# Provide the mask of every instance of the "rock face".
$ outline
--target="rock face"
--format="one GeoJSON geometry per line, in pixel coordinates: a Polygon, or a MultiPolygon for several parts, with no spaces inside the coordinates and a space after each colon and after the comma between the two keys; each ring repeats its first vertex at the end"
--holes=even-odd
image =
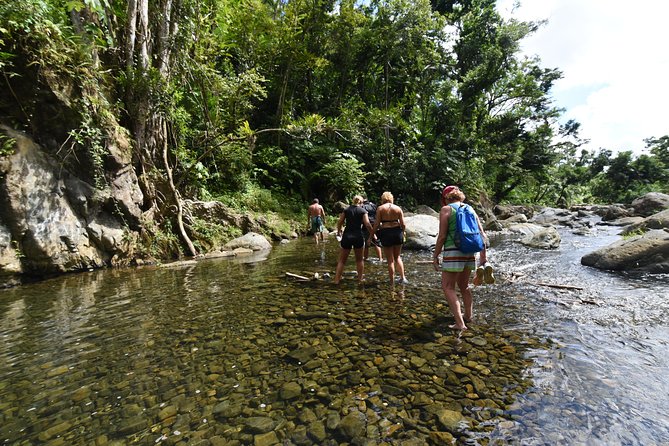
{"type": "Polygon", "coordinates": [[[133,169],[122,168],[117,171],[111,185],[102,190],[97,189],[73,176],[24,135],[4,128],[3,131],[16,140],[14,154],[3,159],[0,170],[0,266],[4,272],[40,274],[75,271],[115,264],[129,257],[135,236],[127,225],[136,225],[141,217],[140,205],[142,198],[133,169]],[[127,224],[123,224],[112,212],[116,213],[127,224]]]}
{"type": "Polygon", "coordinates": [[[662,230],[656,229],[644,234],[621,240],[582,257],[581,264],[588,266],[592,266],[599,269],[627,271],[631,270],[655,273],[669,273],[669,230],[662,230]]]}
{"type": "MultiPolygon", "coordinates": [[[[65,166],[27,136],[2,126],[0,131],[14,140],[14,153],[0,158],[0,287],[18,284],[22,275],[40,275],[78,271],[109,266],[120,266],[140,261],[137,247],[145,218],[142,208],[144,196],[139,186],[139,181],[132,166],[129,142],[121,135],[113,135],[107,148],[102,185],[94,186],[79,178],[87,176],[71,172],[65,166]]],[[[271,244],[257,232],[267,232],[269,225],[265,218],[236,214],[219,202],[199,202],[184,200],[184,207],[190,216],[240,228],[247,235],[233,243],[236,254],[245,248],[252,252],[271,248],[271,244]]]]}

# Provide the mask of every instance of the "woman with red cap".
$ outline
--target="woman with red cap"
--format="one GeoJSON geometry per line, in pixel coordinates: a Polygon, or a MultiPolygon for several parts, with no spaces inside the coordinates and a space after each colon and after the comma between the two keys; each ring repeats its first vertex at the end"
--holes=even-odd
{"type": "MultiPolygon", "coordinates": [[[[451,329],[462,330],[467,330],[466,323],[471,322],[473,313],[473,299],[469,284],[470,274],[476,267],[476,258],[474,253],[470,254],[463,253],[455,246],[454,237],[456,222],[455,216],[458,208],[463,205],[465,194],[456,186],[446,186],[442,193],[441,200],[442,206],[439,217],[439,231],[433,256],[433,264],[436,270],[442,270],[441,286],[455,320],[455,324],[450,326],[451,329]],[[459,300],[455,290],[456,284],[460,290],[462,296],[464,308],[464,318],[461,313],[459,300]],[[440,263],[440,255],[443,251],[443,258],[440,263]]],[[[479,259],[480,264],[486,263],[486,250],[484,246],[479,259]]],[[[485,238],[485,233],[477,215],[480,234],[485,238]]]]}

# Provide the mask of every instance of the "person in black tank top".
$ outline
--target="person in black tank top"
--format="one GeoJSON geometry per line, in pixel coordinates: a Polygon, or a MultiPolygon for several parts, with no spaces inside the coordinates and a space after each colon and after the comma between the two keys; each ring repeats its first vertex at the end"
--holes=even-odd
{"type": "Polygon", "coordinates": [[[360,195],[356,195],[353,199],[353,204],[344,210],[340,215],[337,225],[337,235],[341,237],[340,246],[342,248],[339,255],[334,282],[336,285],[340,282],[343,272],[344,267],[351,249],[354,249],[358,282],[362,281],[364,273],[363,250],[365,244],[365,240],[362,229],[363,225],[371,232],[372,228],[368,218],[367,211],[362,207],[363,199],[360,195]],[[342,226],[344,228],[342,234],[342,226]]]}
{"type": "MultiPolygon", "coordinates": [[[[383,259],[380,240],[371,239],[371,241],[365,243],[363,254],[363,260],[367,260],[370,245],[373,246],[377,254],[379,261],[382,261],[383,259]]],[[[368,218],[372,226],[374,226],[376,219],[376,215],[377,205],[366,198],[363,203],[363,207],[368,213],[368,218]]],[[[363,235],[366,241],[370,240],[370,234],[368,230],[363,226],[363,235]]]]}

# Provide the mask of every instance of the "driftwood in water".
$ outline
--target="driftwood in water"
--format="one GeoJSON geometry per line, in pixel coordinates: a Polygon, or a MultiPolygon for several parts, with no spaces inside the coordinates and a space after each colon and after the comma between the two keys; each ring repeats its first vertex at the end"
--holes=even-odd
{"type": "Polygon", "coordinates": [[[288,272],[286,272],[285,275],[290,278],[294,278],[295,279],[308,281],[311,280],[310,278],[296,274],[288,272]]]}
{"type": "MultiPolygon", "coordinates": [[[[582,290],[585,288],[579,286],[569,285],[555,284],[543,282],[526,282],[532,285],[538,286],[542,286],[560,289],[577,290],[582,290]]],[[[525,274],[521,273],[513,272],[515,273],[511,273],[511,277],[509,279],[510,282],[514,282],[526,276],[525,274]]]]}
{"type": "Polygon", "coordinates": [[[564,285],[547,283],[541,282],[537,282],[539,283],[532,283],[533,285],[550,287],[555,288],[561,289],[582,290],[585,288],[577,286],[569,285],[564,285]]]}
{"type": "Polygon", "coordinates": [[[300,275],[293,273],[287,272],[285,273],[286,277],[292,278],[303,281],[310,281],[323,279],[329,277],[329,273],[321,273],[315,272],[312,277],[308,277],[300,275]]]}

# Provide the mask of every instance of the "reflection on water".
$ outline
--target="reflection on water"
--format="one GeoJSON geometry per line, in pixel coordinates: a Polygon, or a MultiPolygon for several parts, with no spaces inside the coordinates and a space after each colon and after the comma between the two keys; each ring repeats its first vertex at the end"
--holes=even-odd
{"type": "Polygon", "coordinates": [[[285,279],[286,271],[309,277],[334,271],[338,249],[334,240],[316,247],[310,238],[275,247],[266,261],[255,258],[206,260],[182,267],[100,271],[63,277],[0,292],[0,444],[307,444],[448,444],[454,438],[461,444],[658,444],[669,441],[665,376],[667,368],[667,277],[640,277],[591,270],[580,266],[580,255],[616,237],[604,230],[597,239],[574,236],[564,232],[561,250],[538,252],[498,239],[490,257],[498,269],[499,284],[475,289],[475,324],[460,336],[447,328],[452,321],[440,290],[438,276],[425,261],[429,253],[404,253],[409,286],[388,286],[385,263],[366,263],[367,283],[359,286],[350,274],[338,288],[325,280],[302,282],[285,279]],[[549,288],[539,283],[579,286],[584,290],[549,288]]]}

